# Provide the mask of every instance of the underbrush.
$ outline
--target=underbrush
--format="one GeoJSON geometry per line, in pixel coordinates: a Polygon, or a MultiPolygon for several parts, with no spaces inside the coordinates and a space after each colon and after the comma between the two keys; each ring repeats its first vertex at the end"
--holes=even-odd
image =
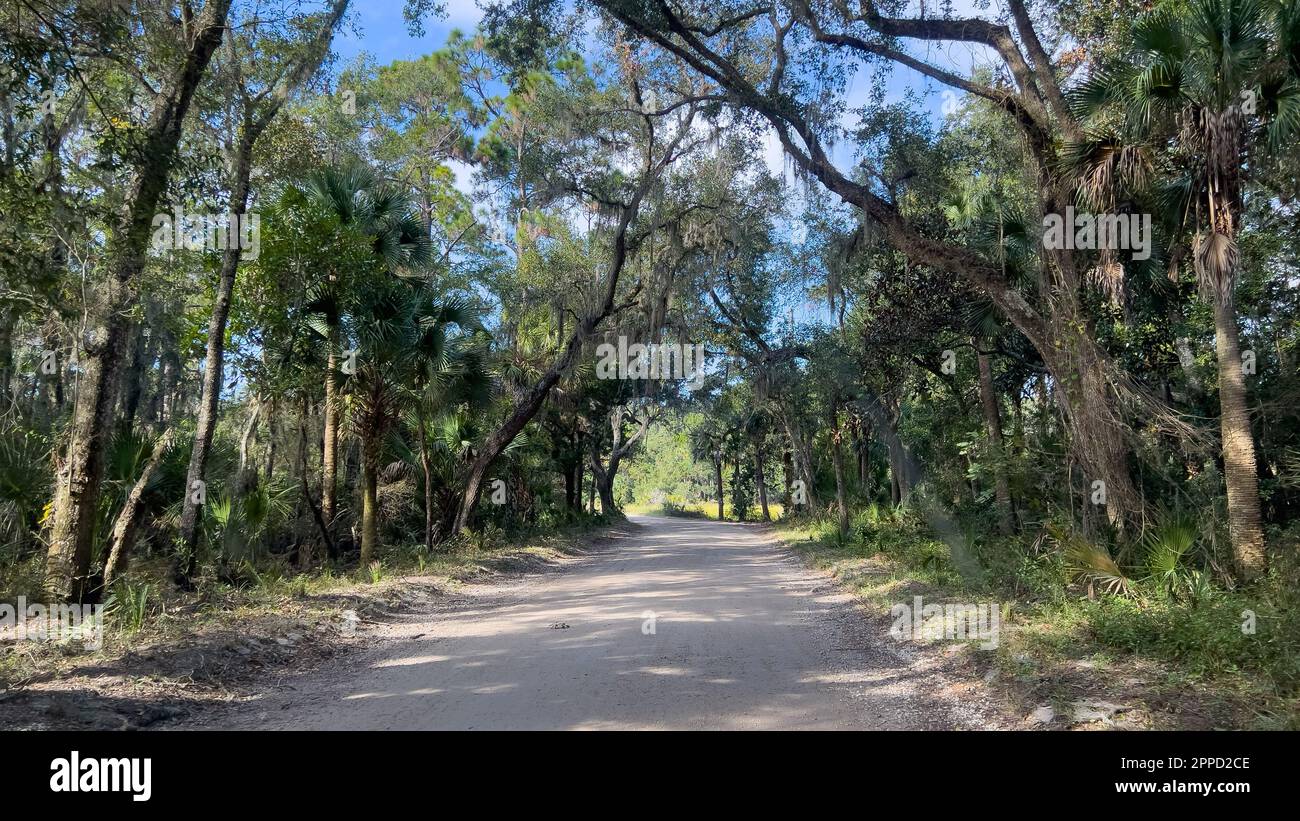
{"type": "MultiPolygon", "coordinates": [[[[282,557],[268,556],[227,569],[219,575],[209,568],[195,580],[194,590],[180,590],[171,582],[171,560],[163,556],[143,557],[132,563],[129,576],[112,587],[103,600],[103,647],[92,651],[76,640],[61,642],[6,641],[0,645],[0,691],[37,675],[80,660],[118,655],[152,645],[183,642],[212,630],[244,630],[260,620],[297,620],[332,626],[336,633],[357,618],[353,611],[370,603],[401,598],[403,585],[414,579],[438,589],[450,588],[485,574],[538,567],[577,550],[587,536],[608,524],[602,517],[583,517],[559,527],[522,529],[509,534],[492,526],[445,543],[431,554],[416,542],[385,547],[375,561],[364,567],[341,568],[326,565],[301,573],[282,557]]],[[[44,601],[40,586],[43,556],[6,563],[0,577],[0,602],[16,602],[21,595],[29,604],[44,601]]]]}
{"type": "MultiPolygon", "coordinates": [[[[1126,575],[1122,589],[1105,587],[1080,571],[1064,545],[1042,533],[1037,538],[965,537],[985,572],[980,580],[965,579],[954,567],[949,550],[913,510],[870,506],[854,515],[848,537],[842,536],[833,520],[799,519],[778,526],[783,538],[810,563],[832,573],[878,614],[919,594],[933,600],[1000,601],[1004,615],[996,662],[1007,680],[1038,700],[1073,697],[1090,688],[1150,702],[1168,714],[1155,724],[1181,726],[1182,713],[1215,726],[1300,729],[1300,598],[1287,580],[1295,573],[1281,557],[1269,577],[1245,589],[1230,589],[1175,561],[1126,575]]],[[[1294,544],[1295,532],[1282,535],[1281,544],[1294,544]]],[[[1278,549],[1274,555],[1289,556],[1293,551],[1278,549]]]]}

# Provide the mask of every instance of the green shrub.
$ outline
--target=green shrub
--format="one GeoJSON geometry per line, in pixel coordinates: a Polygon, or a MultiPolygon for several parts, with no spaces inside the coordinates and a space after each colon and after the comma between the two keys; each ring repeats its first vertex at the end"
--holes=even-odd
{"type": "Polygon", "coordinates": [[[1272,678],[1282,692],[1293,690],[1300,679],[1300,620],[1291,612],[1278,611],[1272,602],[1253,600],[1237,594],[1219,593],[1194,605],[1183,604],[1164,598],[1145,603],[1114,597],[1105,597],[1087,606],[1088,624],[1100,642],[1126,651],[1148,654],[1176,662],[1185,670],[1194,675],[1209,676],[1231,673],[1265,674],[1272,678]],[[1254,612],[1254,634],[1243,632],[1243,625],[1254,612]]]}

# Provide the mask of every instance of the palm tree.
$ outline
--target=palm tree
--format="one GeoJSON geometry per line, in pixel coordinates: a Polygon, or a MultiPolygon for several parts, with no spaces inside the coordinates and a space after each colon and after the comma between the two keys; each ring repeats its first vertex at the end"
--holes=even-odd
{"type": "Polygon", "coordinates": [[[432,550],[436,537],[435,475],[430,437],[431,425],[442,415],[459,407],[482,408],[490,397],[490,377],[483,359],[482,326],[466,302],[454,299],[442,302],[424,300],[417,309],[416,320],[418,326],[411,359],[413,394],[410,410],[419,444],[419,455],[424,484],[425,526],[424,540],[426,550],[432,550]],[[454,336],[449,335],[450,326],[456,326],[461,332],[454,336]]]}
{"type": "Polygon", "coordinates": [[[1065,153],[1068,168],[1081,180],[1081,200],[1095,208],[1112,206],[1124,193],[1149,194],[1172,219],[1175,239],[1190,240],[1191,259],[1204,296],[1213,307],[1221,409],[1220,422],[1231,540],[1238,572],[1244,580],[1258,577],[1266,568],[1255,451],[1246,399],[1234,299],[1240,257],[1237,245],[1248,173],[1300,132],[1300,0],[1266,4],[1253,0],[1196,0],[1186,5],[1166,5],[1134,24],[1132,52],[1120,66],[1099,70],[1075,91],[1072,102],[1086,127],[1086,136],[1065,153]]]}
{"type": "MultiPolygon", "coordinates": [[[[433,258],[432,243],[420,219],[416,216],[406,195],[379,181],[370,169],[359,163],[322,169],[308,180],[308,194],[315,203],[333,213],[340,224],[369,238],[371,252],[387,271],[398,274],[409,274],[423,270],[433,258]]],[[[322,460],[322,513],[326,523],[331,523],[336,511],[337,451],[340,411],[337,382],[340,323],[345,307],[341,302],[350,291],[340,281],[341,271],[330,270],[327,281],[321,284],[313,304],[318,331],[325,337],[327,348],[324,438],[322,460]]]]}

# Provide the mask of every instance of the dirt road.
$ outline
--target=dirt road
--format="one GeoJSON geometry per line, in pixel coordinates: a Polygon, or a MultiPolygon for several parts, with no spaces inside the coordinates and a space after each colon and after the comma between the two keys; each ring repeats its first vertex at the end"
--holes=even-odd
{"type": "Polygon", "coordinates": [[[636,517],[634,526],[609,548],[556,572],[535,575],[512,584],[468,588],[443,612],[410,616],[376,630],[374,646],[360,655],[299,678],[207,725],[288,729],[850,729],[981,728],[995,720],[968,686],[952,686],[916,651],[898,647],[877,625],[871,626],[834,585],[806,567],[757,526],[655,517],[636,517]]]}

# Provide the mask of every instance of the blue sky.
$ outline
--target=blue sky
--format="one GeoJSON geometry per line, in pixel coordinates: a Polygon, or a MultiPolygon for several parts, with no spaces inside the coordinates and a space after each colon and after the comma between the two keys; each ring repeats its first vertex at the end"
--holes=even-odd
{"type": "Polygon", "coordinates": [[[483,15],[473,0],[447,0],[447,18],[425,22],[426,35],[418,39],[408,36],[402,12],[403,0],[358,0],[353,5],[354,31],[350,28],[335,38],[334,49],[340,57],[340,64],[346,64],[363,51],[371,54],[378,63],[385,64],[395,60],[409,60],[439,49],[444,44],[452,29],[471,32],[483,15]]]}

